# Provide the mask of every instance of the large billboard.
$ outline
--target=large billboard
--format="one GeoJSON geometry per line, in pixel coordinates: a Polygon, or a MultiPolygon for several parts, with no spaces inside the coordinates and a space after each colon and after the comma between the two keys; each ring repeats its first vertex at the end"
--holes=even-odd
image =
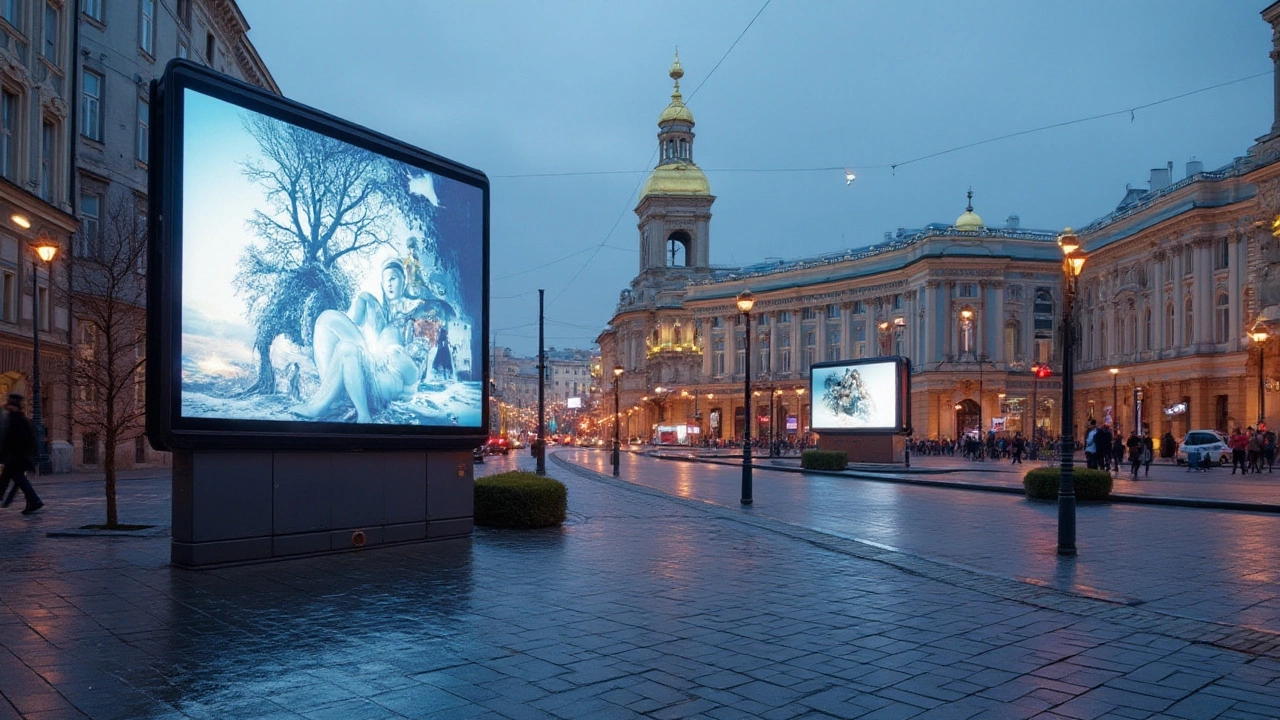
{"type": "Polygon", "coordinates": [[[489,185],[482,173],[188,63],[176,60],[153,90],[152,237],[149,260],[148,432],[154,446],[168,448],[209,446],[316,447],[316,439],[330,439],[323,447],[464,447],[487,437],[486,357],[489,185]]]}
{"type": "Polygon", "coordinates": [[[910,362],[901,356],[815,364],[811,366],[810,388],[811,406],[810,430],[818,433],[851,434],[892,434],[909,432],[910,362]]]}

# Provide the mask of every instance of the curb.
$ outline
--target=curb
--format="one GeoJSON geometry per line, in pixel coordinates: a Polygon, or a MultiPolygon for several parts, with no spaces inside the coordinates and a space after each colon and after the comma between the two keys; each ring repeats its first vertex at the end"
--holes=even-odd
{"type": "MultiPolygon", "coordinates": [[[[752,468],[802,474],[811,474],[910,485],[1007,494],[1025,495],[1024,490],[1020,487],[938,480],[929,480],[855,470],[836,471],[826,470],[811,470],[770,464],[764,465],[752,462],[752,468]]],[[[1082,502],[1100,502],[1252,512],[1259,513],[1280,514],[1280,504],[1159,496],[1137,495],[1113,492],[1106,501],[1077,501],[1082,502]]],[[[742,463],[694,457],[651,455],[654,459],[736,466],[742,463]]]]}

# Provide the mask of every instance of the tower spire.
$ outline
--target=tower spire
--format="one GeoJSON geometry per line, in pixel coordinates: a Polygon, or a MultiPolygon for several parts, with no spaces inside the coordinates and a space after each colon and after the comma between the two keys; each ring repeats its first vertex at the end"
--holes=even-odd
{"type": "Polygon", "coordinates": [[[684,74],[683,69],[680,63],[677,45],[674,60],[669,72],[670,77],[674,80],[674,87],[672,97],[672,105],[683,104],[679,83],[684,74]]]}
{"type": "Polygon", "coordinates": [[[971,186],[967,193],[967,199],[968,201],[966,209],[967,212],[973,212],[972,199],[973,194],[971,186]]]}

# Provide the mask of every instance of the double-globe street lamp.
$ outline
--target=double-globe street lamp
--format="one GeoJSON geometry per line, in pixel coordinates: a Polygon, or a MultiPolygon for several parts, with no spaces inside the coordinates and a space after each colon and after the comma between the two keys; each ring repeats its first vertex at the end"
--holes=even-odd
{"type": "Polygon", "coordinates": [[[615,365],[613,369],[614,379],[614,393],[615,397],[614,418],[614,434],[611,460],[613,476],[618,478],[620,470],[620,437],[619,432],[620,418],[619,391],[620,379],[624,372],[624,368],[620,365],[615,365]]]}
{"type": "Polygon", "coordinates": [[[742,483],[741,504],[748,505],[753,504],[752,491],[751,442],[751,423],[752,419],[751,400],[751,317],[750,312],[754,304],[753,296],[749,290],[744,289],[736,298],[736,305],[744,317],[744,422],[742,483]]]}
{"type": "Polygon", "coordinates": [[[1264,344],[1270,335],[1264,330],[1258,329],[1250,332],[1249,337],[1254,343],[1258,350],[1258,426],[1261,427],[1265,422],[1265,375],[1264,370],[1265,348],[1264,344]]]}
{"type": "Polygon", "coordinates": [[[1064,299],[1062,322],[1062,360],[1063,368],[1062,391],[1062,426],[1060,442],[1060,477],[1058,507],[1058,554],[1064,556],[1076,556],[1076,499],[1074,490],[1073,465],[1074,450],[1073,401],[1074,344],[1075,340],[1074,313],[1074,302],[1078,287],[1078,280],[1086,260],[1079,240],[1070,227],[1066,229],[1057,237],[1057,242],[1063,253],[1064,299]]]}

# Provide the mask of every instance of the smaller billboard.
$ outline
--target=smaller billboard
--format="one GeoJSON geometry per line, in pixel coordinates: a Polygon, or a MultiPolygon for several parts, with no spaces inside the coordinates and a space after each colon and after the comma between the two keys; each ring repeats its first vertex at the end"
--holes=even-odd
{"type": "Polygon", "coordinates": [[[582,406],[582,397],[567,397],[566,408],[569,409],[580,409],[582,406]]]}
{"type": "Polygon", "coordinates": [[[811,367],[811,430],[818,433],[849,434],[892,434],[909,432],[909,377],[910,361],[902,357],[877,358],[816,364],[811,367]]]}

